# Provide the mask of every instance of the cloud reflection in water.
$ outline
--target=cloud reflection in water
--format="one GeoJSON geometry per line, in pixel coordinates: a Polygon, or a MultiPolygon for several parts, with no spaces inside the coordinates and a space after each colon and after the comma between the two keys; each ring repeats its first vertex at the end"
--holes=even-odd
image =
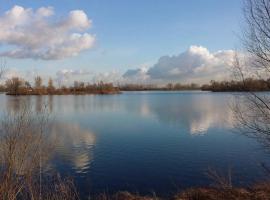
{"type": "Polygon", "coordinates": [[[60,158],[64,158],[71,162],[72,166],[76,171],[78,173],[82,173],[86,171],[90,166],[90,164],[93,158],[93,151],[92,151],[96,141],[95,135],[91,132],[87,130],[82,129],[78,124],[64,123],[61,122],[57,123],[53,123],[51,131],[48,138],[52,141],[56,141],[56,154],[60,154],[60,158]]]}

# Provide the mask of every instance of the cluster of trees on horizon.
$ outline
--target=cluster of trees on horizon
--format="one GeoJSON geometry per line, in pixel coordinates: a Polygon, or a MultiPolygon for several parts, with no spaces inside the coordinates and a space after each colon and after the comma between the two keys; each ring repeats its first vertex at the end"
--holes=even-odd
{"type": "Polygon", "coordinates": [[[270,91],[270,79],[265,80],[263,79],[258,79],[246,78],[246,79],[239,81],[232,80],[230,81],[213,81],[215,80],[210,81],[210,84],[206,84],[201,86],[201,90],[205,91],[220,92],[245,92],[252,91],[256,92],[265,91],[270,91]]]}
{"type": "Polygon", "coordinates": [[[188,84],[174,83],[169,83],[164,86],[160,86],[153,84],[124,84],[119,86],[119,89],[123,91],[140,91],[157,90],[173,91],[182,90],[200,90],[200,85],[199,85],[195,83],[188,84]]]}
{"type": "Polygon", "coordinates": [[[171,91],[192,90],[200,90],[204,91],[221,92],[239,92],[258,91],[256,92],[265,91],[270,91],[270,79],[264,80],[265,79],[260,79],[246,78],[246,79],[239,81],[232,80],[228,81],[219,81],[211,80],[209,84],[205,84],[201,85],[194,83],[188,84],[174,83],[176,84],[170,83],[168,83],[168,84],[164,86],[160,86],[148,84],[127,84],[120,86],[119,87],[120,90],[125,91],[139,91],[158,90],[171,91]]]}
{"type": "Polygon", "coordinates": [[[26,81],[23,79],[18,77],[14,77],[6,80],[4,85],[1,85],[0,88],[1,91],[4,92],[9,95],[47,95],[54,94],[58,95],[71,94],[112,94],[119,93],[119,89],[116,87],[114,87],[112,83],[105,83],[101,81],[93,84],[76,81],[75,80],[73,86],[65,86],[55,87],[53,81],[50,77],[46,86],[43,84],[43,80],[40,76],[36,76],[34,81],[34,85],[32,86],[30,82],[26,81]]]}

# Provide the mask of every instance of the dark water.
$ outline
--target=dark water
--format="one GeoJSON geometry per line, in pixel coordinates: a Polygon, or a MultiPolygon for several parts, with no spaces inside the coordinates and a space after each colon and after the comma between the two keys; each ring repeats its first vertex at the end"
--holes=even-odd
{"type": "Polygon", "coordinates": [[[261,161],[270,163],[270,155],[255,140],[233,132],[233,117],[229,105],[233,95],[226,93],[188,92],[128,92],[120,95],[104,96],[58,96],[8,97],[4,95],[0,96],[3,109],[19,110],[23,101],[27,100],[37,111],[41,110],[44,103],[48,105],[49,110],[55,121],[50,137],[59,139],[51,167],[66,176],[74,176],[81,195],[95,194],[103,192],[112,193],[121,190],[127,190],[144,194],[155,193],[166,196],[179,190],[193,186],[209,185],[211,182],[205,174],[209,167],[225,173],[231,168],[235,185],[245,185],[264,178],[263,171],[260,166],[261,161]]]}

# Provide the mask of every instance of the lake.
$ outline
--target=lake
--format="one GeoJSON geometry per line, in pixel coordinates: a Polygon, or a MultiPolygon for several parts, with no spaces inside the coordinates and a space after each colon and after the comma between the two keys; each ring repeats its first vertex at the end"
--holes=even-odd
{"type": "Polygon", "coordinates": [[[59,138],[50,167],[58,171],[64,176],[73,176],[83,198],[90,194],[97,194],[103,192],[111,194],[121,190],[126,190],[143,194],[150,194],[154,192],[162,196],[168,196],[180,190],[195,186],[204,186],[213,183],[206,174],[207,170],[211,168],[226,174],[230,168],[232,172],[233,183],[237,185],[245,185],[263,179],[265,175],[260,165],[261,162],[270,164],[270,155],[256,140],[249,138],[234,131],[233,114],[229,107],[233,99],[233,95],[229,93],[215,93],[195,91],[189,92],[125,92],[119,95],[45,96],[34,96],[20,97],[0,95],[1,109],[17,111],[22,107],[23,101],[31,104],[35,110],[40,111],[45,103],[54,122],[49,138],[59,138]]]}

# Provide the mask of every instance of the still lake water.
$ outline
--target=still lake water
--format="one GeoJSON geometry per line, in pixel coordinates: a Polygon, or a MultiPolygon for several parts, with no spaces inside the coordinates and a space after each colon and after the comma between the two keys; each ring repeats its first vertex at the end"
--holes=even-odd
{"type": "Polygon", "coordinates": [[[49,96],[16,97],[0,95],[1,109],[19,110],[23,101],[27,100],[39,112],[43,104],[47,104],[55,123],[50,134],[50,138],[58,138],[57,146],[51,166],[65,176],[74,176],[82,196],[104,192],[111,193],[121,190],[125,190],[147,194],[154,192],[160,195],[169,195],[177,191],[193,186],[209,185],[211,182],[205,174],[209,167],[225,173],[231,168],[233,173],[233,182],[238,185],[248,184],[264,178],[263,171],[260,166],[261,161],[270,164],[270,154],[265,151],[260,144],[253,139],[244,136],[233,131],[233,116],[229,106],[233,96],[228,93],[213,93],[196,91],[192,92],[125,92],[119,95],[49,96]]]}

